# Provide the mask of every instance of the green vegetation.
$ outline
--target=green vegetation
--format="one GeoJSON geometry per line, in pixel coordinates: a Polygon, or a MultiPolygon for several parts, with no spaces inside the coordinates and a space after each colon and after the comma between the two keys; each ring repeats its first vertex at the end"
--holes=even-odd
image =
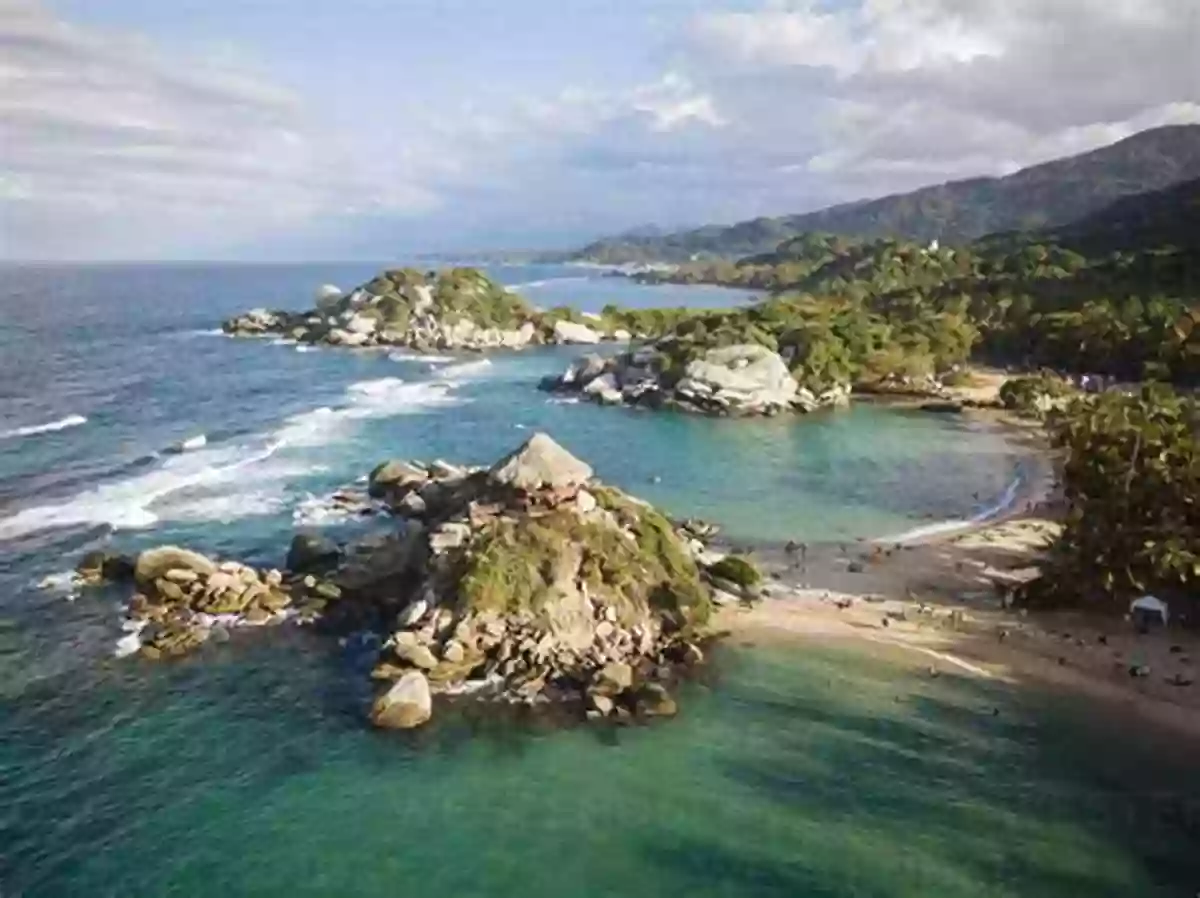
{"type": "Polygon", "coordinates": [[[1042,373],[1033,375],[1011,378],[1002,385],[999,391],[999,399],[1005,408],[1026,416],[1035,417],[1041,416],[1060,403],[1066,397],[1076,392],[1069,382],[1051,373],[1042,373]]]}
{"type": "Polygon", "coordinates": [[[494,520],[475,537],[465,556],[459,590],[460,599],[469,610],[502,612],[536,611],[557,595],[565,577],[572,583],[577,576],[592,597],[616,608],[622,620],[635,620],[638,612],[652,605],[669,616],[680,629],[705,622],[709,614],[710,600],[700,581],[698,569],[666,518],[608,488],[603,501],[636,536],[632,541],[616,527],[599,522],[582,520],[572,511],[557,511],[541,517],[494,520]],[[583,549],[577,569],[563,546],[578,545],[583,549]]]}
{"type": "Polygon", "coordinates": [[[738,555],[729,555],[707,568],[708,572],[713,577],[728,581],[744,588],[757,586],[762,580],[761,570],[748,558],[738,555]]]}
{"type": "Polygon", "coordinates": [[[1059,227],[1078,220],[1126,197],[1160,190],[1200,176],[1200,125],[1153,128],[1100,150],[1035,166],[1001,178],[973,178],[874,200],[845,204],[810,213],[774,218],[760,218],[728,226],[712,225],[675,233],[633,233],[594,242],[569,257],[610,264],[657,262],[687,262],[696,259],[733,259],[772,251],[782,242],[803,233],[829,232],[861,239],[888,238],[963,244],[995,232],[1059,227]]]}
{"type": "Polygon", "coordinates": [[[411,267],[386,271],[362,286],[365,291],[382,298],[375,305],[359,314],[375,314],[391,328],[403,331],[415,309],[424,303],[426,295],[431,301],[430,311],[449,322],[468,319],[483,327],[514,329],[537,318],[536,312],[523,298],[510,292],[478,270],[471,268],[454,268],[426,274],[411,267]]]}
{"type": "Polygon", "coordinates": [[[701,281],[769,290],[776,296],[749,309],[685,317],[674,326],[670,336],[683,342],[715,328],[776,347],[788,358],[799,379],[814,385],[847,379],[864,385],[890,378],[918,379],[947,372],[969,358],[996,364],[1105,374],[1127,381],[1153,379],[1200,383],[1200,338],[1192,337],[1200,317],[1200,283],[1200,180],[1127,201],[1067,228],[1036,234],[999,234],[960,248],[923,246],[892,240],[857,241],[826,234],[807,234],[784,242],[775,251],[734,262],[704,262],[682,266],[676,273],[646,275],[649,280],[701,281]]]}
{"type": "Polygon", "coordinates": [[[1078,399],[1048,421],[1053,443],[1065,453],[1062,482],[1067,509],[1064,532],[1052,550],[1042,577],[1029,586],[1025,598],[1032,604],[1070,604],[1124,612],[1130,599],[1148,592],[1167,600],[1194,621],[1200,602],[1200,402],[1159,385],[1144,387],[1137,395],[1109,394],[1078,399]]]}

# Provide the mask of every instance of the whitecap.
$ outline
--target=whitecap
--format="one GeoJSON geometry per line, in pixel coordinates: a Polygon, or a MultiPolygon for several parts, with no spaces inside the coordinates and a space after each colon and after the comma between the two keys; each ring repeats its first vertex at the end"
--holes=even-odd
{"type": "Polygon", "coordinates": [[[168,447],[167,451],[176,454],[203,448],[207,445],[207,436],[203,433],[177,442],[168,447]]]}
{"type": "Polygon", "coordinates": [[[553,397],[546,400],[544,404],[551,405],[572,405],[581,403],[581,398],[576,396],[570,396],[568,397],[553,397]]]}
{"type": "Polygon", "coordinates": [[[227,334],[220,328],[212,328],[210,329],[190,330],[176,333],[172,336],[182,339],[192,339],[200,337],[223,336],[227,334]]]}
{"type": "Polygon", "coordinates": [[[303,353],[307,353],[316,351],[317,347],[311,344],[298,344],[294,347],[296,352],[303,353]]]}
{"type": "Polygon", "coordinates": [[[282,490],[275,492],[260,490],[251,492],[224,493],[197,497],[171,503],[165,507],[158,509],[159,516],[175,521],[228,523],[245,518],[267,516],[279,513],[287,507],[287,500],[282,490]]]}
{"type": "MultiPolygon", "coordinates": [[[[157,468],[147,473],[92,488],[67,499],[24,509],[9,517],[0,520],[0,539],[15,538],[35,532],[62,527],[106,525],[118,530],[145,529],[157,524],[159,516],[150,506],[173,493],[238,477],[237,472],[270,458],[280,447],[276,444],[269,444],[246,455],[247,446],[237,446],[203,450],[173,457],[157,468]]],[[[255,472],[255,478],[261,477],[261,472],[255,472]]]]}
{"type": "Polygon", "coordinates": [[[490,359],[485,358],[453,365],[441,369],[437,372],[440,379],[453,380],[460,380],[487,373],[493,366],[490,359]]]}
{"type": "Polygon", "coordinates": [[[16,428],[8,431],[0,432],[0,439],[17,438],[37,435],[54,432],[86,424],[89,420],[85,416],[73,414],[61,419],[47,423],[16,428]]]}
{"type": "Polygon", "coordinates": [[[336,525],[363,518],[362,508],[374,506],[348,505],[333,500],[337,492],[320,496],[309,494],[294,506],[292,517],[294,525],[298,527],[320,527],[336,525]]]}
{"type": "Polygon", "coordinates": [[[37,587],[42,590],[63,594],[73,597],[79,587],[79,577],[76,571],[68,570],[48,575],[38,582],[37,587]]]}
{"type": "Polygon", "coordinates": [[[421,413],[428,409],[456,405],[464,401],[454,395],[454,383],[409,382],[393,377],[356,382],[346,389],[341,407],[323,407],[289,417],[276,431],[251,441],[213,447],[208,446],[168,457],[161,465],[138,475],[99,485],[69,497],[25,508],[0,521],[0,539],[11,539],[56,528],[106,526],[120,531],[154,527],[160,520],[226,521],[281,512],[286,507],[285,482],[325,470],[309,460],[286,460],[276,457],[282,450],[326,445],[346,438],[361,421],[421,413]]]}
{"type": "Polygon", "coordinates": [[[114,650],[114,656],[118,658],[123,658],[131,656],[139,652],[142,646],[140,631],[128,633],[119,639],[114,650]]]}
{"type": "Polygon", "coordinates": [[[452,363],[457,359],[451,356],[410,352],[393,351],[388,354],[388,358],[393,361],[402,362],[415,362],[424,363],[433,366],[452,363]]]}

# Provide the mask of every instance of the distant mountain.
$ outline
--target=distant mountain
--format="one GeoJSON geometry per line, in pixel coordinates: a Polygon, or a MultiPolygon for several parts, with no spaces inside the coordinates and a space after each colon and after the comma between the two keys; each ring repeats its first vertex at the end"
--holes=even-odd
{"type": "MultiPolygon", "coordinates": [[[[1151,129],[1095,151],[1034,166],[1005,177],[962,180],[877,199],[845,204],[814,212],[775,218],[760,218],[728,226],[714,225],[668,234],[630,234],[599,240],[570,255],[573,259],[609,263],[657,261],[685,261],[692,258],[736,258],[773,251],[782,242],[802,233],[823,232],[859,238],[891,238],[961,244],[995,232],[1051,230],[1082,219],[1128,197],[1137,209],[1137,197],[1200,178],[1200,124],[1151,129]]],[[[1152,216],[1155,200],[1147,197],[1143,215],[1152,216]]],[[[1114,221],[1127,217],[1118,209],[1114,221]]]]}
{"type": "Polygon", "coordinates": [[[1200,251],[1200,177],[1164,189],[1122,198],[1101,209],[1053,231],[1053,237],[1059,244],[1090,253],[1150,247],[1173,247],[1180,250],[1200,251]]]}

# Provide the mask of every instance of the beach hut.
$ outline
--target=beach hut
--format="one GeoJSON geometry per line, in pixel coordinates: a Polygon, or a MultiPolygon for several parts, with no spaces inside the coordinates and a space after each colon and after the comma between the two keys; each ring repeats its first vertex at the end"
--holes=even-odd
{"type": "Polygon", "coordinates": [[[1166,626],[1169,619],[1169,611],[1167,603],[1155,596],[1147,595],[1133,601],[1130,606],[1130,613],[1131,619],[1140,632],[1148,632],[1153,626],[1166,626]]]}

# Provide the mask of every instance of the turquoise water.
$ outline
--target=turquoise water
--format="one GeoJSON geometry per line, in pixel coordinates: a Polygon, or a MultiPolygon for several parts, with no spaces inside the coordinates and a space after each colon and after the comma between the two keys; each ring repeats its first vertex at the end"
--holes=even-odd
{"type": "MultiPolygon", "coordinates": [[[[1173,895],[1200,884],[1186,844],[1197,832],[1184,804],[1195,784],[1160,760],[1148,784],[1131,740],[1106,735],[1104,753],[1076,717],[948,678],[929,682],[899,667],[823,649],[731,649],[683,696],[680,720],[623,731],[506,722],[465,709],[440,711],[433,728],[408,737],[370,733],[361,723],[369,689],[362,656],[294,630],[248,633],[179,664],[155,666],[110,657],[119,629],[118,596],[38,588],[43,577],[68,569],[85,549],[176,542],[265,564],[278,564],[295,529],[313,527],[344,538],[363,526],[324,518],[311,501],[394,455],[486,463],[541,428],[593,464],[599,475],[675,512],[716,520],[735,541],[838,540],[893,534],[990,507],[1019,473],[1023,456],[996,431],[958,419],[866,407],[800,419],[732,422],[567,403],[532,388],[576,354],[572,349],[432,361],[378,353],[307,352],[273,341],[235,341],[212,333],[222,317],[255,305],[304,307],[317,284],[362,282],[378,265],[6,267],[0,275],[0,896],[401,894],[641,896],[664,895],[1173,895]],[[170,443],[204,433],[207,445],[178,457],[162,452],[170,443]]],[[[647,287],[546,266],[496,271],[540,304],[731,304],[745,297],[721,291],[647,287]]]]}
{"type": "Polygon", "coordinates": [[[9,719],[1,754],[5,895],[274,895],[657,896],[910,896],[918,898],[1189,895],[1200,869],[1182,795],[1196,786],[1195,773],[1160,757],[1149,773],[1136,773],[1143,756],[1084,724],[1061,705],[1017,704],[1011,694],[947,676],[934,681],[898,664],[819,647],[729,649],[719,657],[710,681],[686,688],[680,718],[635,729],[550,728],[443,713],[429,730],[409,736],[372,733],[361,728],[354,700],[362,685],[314,645],[224,646],[215,656],[153,671],[114,667],[89,682],[48,682],[9,719]]]}

